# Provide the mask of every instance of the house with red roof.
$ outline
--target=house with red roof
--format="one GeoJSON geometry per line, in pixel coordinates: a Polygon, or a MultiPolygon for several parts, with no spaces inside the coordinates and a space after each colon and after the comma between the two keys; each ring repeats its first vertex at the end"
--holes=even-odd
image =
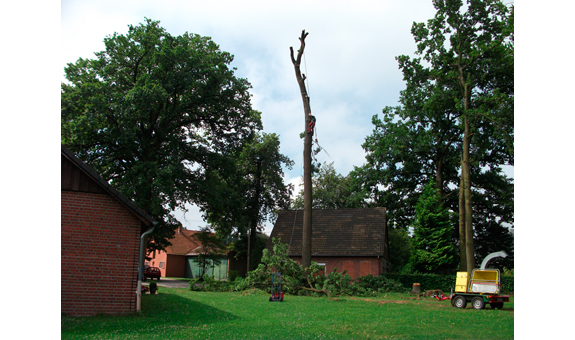
{"type": "MultiPolygon", "coordinates": [[[[160,268],[162,277],[196,278],[201,275],[201,271],[196,260],[200,254],[204,252],[201,242],[194,236],[201,231],[192,230],[188,230],[180,224],[173,238],[169,240],[171,245],[167,247],[165,251],[154,251],[147,254],[146,266],[156,267],[160,268]]],[[[229,269],[228,259],[226,255],[222,254],[219,265],[207,269],[207,274],[217,279],[226,279],[228,275],[229,269]]]]}

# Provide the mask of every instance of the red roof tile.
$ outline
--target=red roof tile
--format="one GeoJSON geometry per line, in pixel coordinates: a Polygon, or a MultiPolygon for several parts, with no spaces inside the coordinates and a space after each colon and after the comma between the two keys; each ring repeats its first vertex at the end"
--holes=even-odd
{"type": "Polygon", "coordinates": [[[194,249],[202,245],[192,236],[199,231],[191,230],[181,229],[181,233],[177,231],[172,239],[170,239],[171,245],[166,248],[166,253],[176,255],[185,255],[194,249]]]}

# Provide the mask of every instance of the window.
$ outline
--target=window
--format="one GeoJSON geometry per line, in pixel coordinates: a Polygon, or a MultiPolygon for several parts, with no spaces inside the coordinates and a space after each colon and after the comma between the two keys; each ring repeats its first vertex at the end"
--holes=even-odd
{"type": "Polygon", "coordinates": [[[318,272],[319,274],[326,275],[326,263],[318,263],[316,264],[320,267],[322,267],[322,271],[318,272]],[[323,270],[323,274],[322,272],[323,270]]]}
{"type": "Polygon", "coordinates": [[[165,262],[164,261],[160,261],[159,264],[159,268],[164,268],[165,264],[165,262]]]}

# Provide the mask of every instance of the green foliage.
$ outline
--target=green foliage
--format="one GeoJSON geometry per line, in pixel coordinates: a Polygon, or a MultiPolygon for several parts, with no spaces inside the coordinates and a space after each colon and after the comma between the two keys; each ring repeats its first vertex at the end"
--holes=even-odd
{"type": "MultiPolygon", "coordinates": [[[[351,175],[343,176],[337,173],[332,163],[323,163],[312,178],[313,196],[312,209],[360,208],[365,205],[362,193],[354,189],[351,175]]],[[[293,201],[291,205],[292,209],[304,209],[304,193],[302,189],[293,201]]]]}
{"type": "Polygon", "coordinates": [[[502,275],[505,276],[514,276],[514,269],[503,268],[503,272],[502,275]]]}
{"type": "Polygon", "coordinates": [[[400,272],[409,268],[409,263],[411,256],[412,252],[411,239],[408,234],[407,230],[397,228],[397,229],[390,228],[388,232],[389,244],[389,249],[391,261],[390,268],[390,272],[396,273],[400,272]]]}
{"type": "Polygon", "coordinates": [[[187,203],[217,206],[226,192],[220,181],[234,175],[235,165],[228,156],[241,148],[247,138],[262,128],[260,114],[252,110],[249,91],[250,85],[246,80],[235,76],[233,68],[229,67],[234,57],[221,49],[210,38],[188,33],[173,37],[155,21],[148,19],[138,26],[130,26],[126,35],[115,34],[104,38],[105,50],[95,53],[96,59],[81,59],[65,68],[66,81],[61,85],[61,141],[66,146],[123,194],[158,222],[149,242],[149,249],[165,249],[178,223],[170,212],[177,208],[184,209],[187,203]]]}
{"type": "Polygon", "coordinates": [[[157,284],[156,282],[152,282],[149,284],[149,288],[153,290],[156,290],[157,288],[157,284]]]}
{"type": "Polygon", "coordinates": [[[255,244],[257,231],[262,227],[264,222],[275,217],[277,211],[288,207],[293,186],[284,184],[283,177],[283,167],[291,169],[294,162],[280,152],[280,145],[279,136],[274,133],[269,134],[262,132],[252,134],[245,141],[244,145],[228,155],[234,166],[233,176],[216,178],[221,189],[215,192],[218,196],[218,203],[207,201],[199,206],[206,212],[209,222],[213,224],[218,232],[223,235],[235,234],[243,238],[247,236],[248,225],[251,225],[251,243],[255,244]]]}
{"type": "Polygon", "coordinates": [[[513,294],[514,292],[514,276],[512,275],[502,275],[501,278],[501,293],[504,294],[513,294]]]}
{"type": "Polygon", "coordinates": [[[511,249],[509,236],[496,245],[484,244],[502,234],[495,226],[513,225],[513,182],[502,172],[502,164],[513,164],[514,102],[514,10],[507,8],[500,0],[479,0],[451,1],[432,1],[437,14],[425,23],[414,23],[411,31],[417,45],[416,58],[404,55],[396,57],[406,83],[399,100],[401,106],[383,108],[383,117],[373,116],[374,131],[362,145],[366,152],[367,164],[354,170],[354,176],[362,179],[361,191],[373,200],[373,205],[384,206],[390,211],[389,220],[395,222],[398,228],[408,228],[416,218],[415,205],[427,181],[434,179],[446,207],[456,213],[460,212],[458,196],[462,159],[469,159],[470,173],[465,172],[465,183],[469,183],[473,203],[466,207],[467,216],[472,216],[475,232],[483,235],[476,240],[476,259],[485,255],[487,249],[500,248],[511,249]]]}
{"type": "Polygon", "coordinates": [[[374,277],[370,275],[353,281],[346,271],[338,272],[337,268],[325,275],[322,273],[323,269],[314,262],[306,271],[300,264],[287,256],[287,245],[279,240],[272,239],[274,246],[271,253],[265,248],[263,252],[262,263],[254,270],[249,272],[246,278],[239,277],[229,281],[217,281],[205,275],[200,279],[190,280],[190,289],[196,291],[231,291],[260,290],[270,293],[272,288],[271,279],[273,273],[280,272],[282,276],[282,291],[287,294],[296,295],[325,295],[330,297],[341,295],[364,296],[375,296],[382,293],[391,292],[405,292],[406,288],[394,280],[384,276],[374,277]]]}
{"type": "Polygon", "coordinates": [[[231,282],[234,282],[239,276],[239,271],[235,270],[229,270],[228,276],[228,280],[231,282]]]}
{"type": "Polygon", "coordinates": [[[457,254],[452,241],[453,229],[449,217],[449,213],[442,203],[440,193],[433,181],[429,181],[422,193],[415,208],[416,214],[416,218],[414,224],[414,235],[412,241],[413,249],[410,261],[412,266],[415,271],[426,273],[445,273],[455,268],[457,262],[456,258],[457,254]]]}
{"type": "Polygon", "coordinates": [[[201,269],[200,273],[200,277],[206,276],[205,275],[207,268],[214,267],[220,265],[223,253],[224,255],[228,247],[224,243],[221,237],[211,232],[209,228],[204,228],[192,236],[199,241],[201,246],[198,250],[198,256],[194,257],[193,261],[197,263],[198,267],[201,269]]]}

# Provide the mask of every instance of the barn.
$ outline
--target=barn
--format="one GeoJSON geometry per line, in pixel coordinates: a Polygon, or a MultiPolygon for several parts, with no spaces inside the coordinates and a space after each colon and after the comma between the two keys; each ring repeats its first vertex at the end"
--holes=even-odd
{"type": "Polygon", "coordinates": [[[152,218],[139,208],[132,202],[120,194],[69,150],[62,145],[61,150],[61,312],[66,315],[83,316],[101,314],[128,314],[136,311],[137,274],[139,253],[140,237],[153,223],[152,218]]]}
{"type": "MultiPolygon", "coordinates": [[[[377,276],[387,271],[389,264],[389,249],[386,214],[386,208],[363,208],[361,209],[322,209],[312,210],[312,256],[311,261],[325,267],[325,272],[330,272],[337,268],[339,272],[346,270],[352,279],[371,274],[377,276]]],[[[289,245],[288,257],[302,263],[303,210],[286,210],[279,213],[266,248],[271,251],[273,247],[272,238],[279,239],[289,245]]]]}

